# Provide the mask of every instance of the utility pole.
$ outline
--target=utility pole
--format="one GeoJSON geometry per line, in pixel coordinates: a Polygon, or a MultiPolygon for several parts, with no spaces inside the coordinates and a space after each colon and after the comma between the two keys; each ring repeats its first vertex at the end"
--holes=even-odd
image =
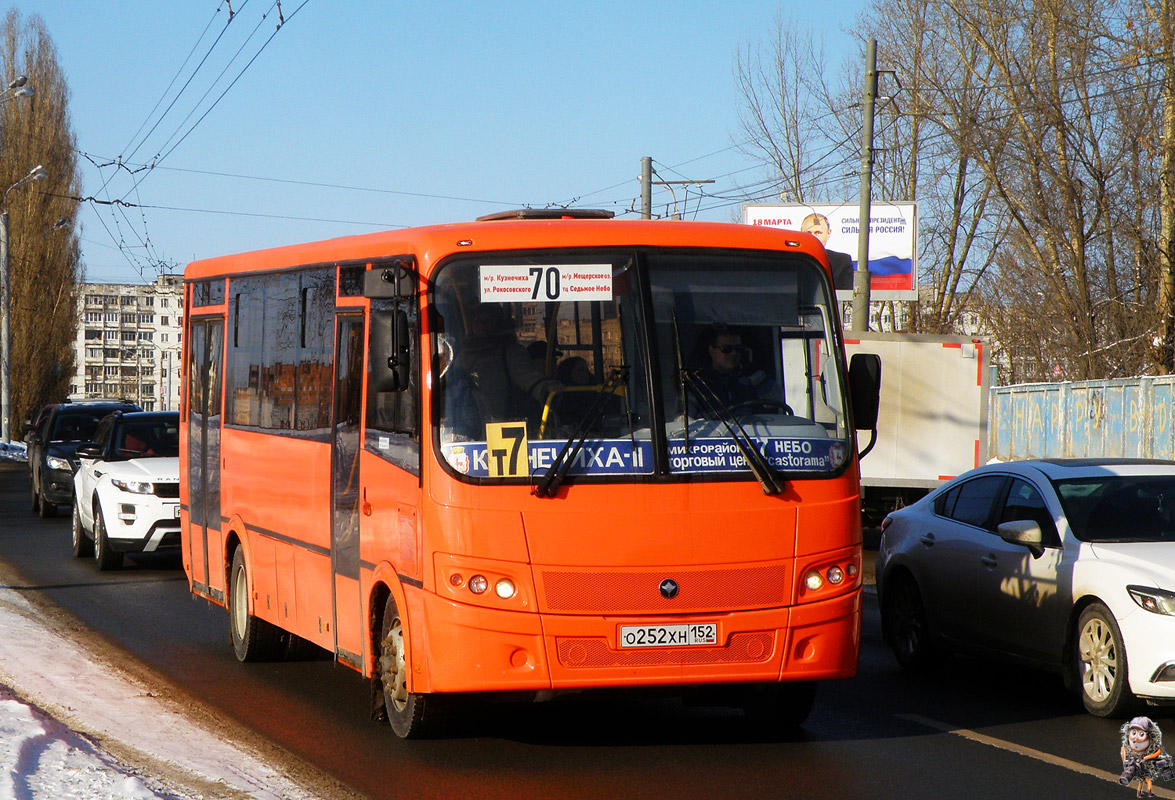
{"type": "Polygon", "coordinates": [[[680,185],[684,186],[710,184],[715,183],[714,179],[700,180],[652,181],[652,157],[644,157],[640,160],[642,164],[641,185],[641,198],[642,208],[641,215],[643,219],[652,219],[651,189],[654,185],[667,187],[673,195],[675,211],[672,219],[681,219],[680,214],[676,212],[676,197],[673,187],[680,185]]]}
{"type": "Polygon", "coordinates": [[[1162,76],[1162,130],[1161,141],[1159,262],[1160,268],[1159,295],[1159,307],[1161,315],[1160,339],[1155,358],[1158,374],[1170,374],[1175,367],[1175,274],[1175,54],[1171,38],[1175,33],[1170,0],[1162,0],[1160,14],[1162,76]]]}
{"type": "Polygon", "coordinates": [[[866,56],[865,95],[863,115],[861,162],[861,177],[857,268],[854,274],[852,309],[852,331],[869,331],[870,277],[868,266],[869,231],[871,212],[871,181],[873,158],[873,142],[874,112],[878,86],[876,62],[876,40],[871,39],[867,43],[866,56]]]}
{"type": "Polygon", "coordinates": [[[641,219],[652,219],[652,214],[651,190],[652,184],[652,157],[642,157],[641,162],[641,219]]]}

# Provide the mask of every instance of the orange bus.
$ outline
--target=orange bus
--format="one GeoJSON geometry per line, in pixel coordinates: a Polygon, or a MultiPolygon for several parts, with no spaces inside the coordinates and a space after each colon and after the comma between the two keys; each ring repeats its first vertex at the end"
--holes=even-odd
{"type": "Polygon", "coordinates": [[[310,641],[372,681],[373,712],[404,738],[426,734],[442,709],[469,693],[537,699],[602,687],[674,687],[779,720],[801,722],[810,709],[816,681],[855,675],[861,615],[859,472],[855,430],[874,430],[881,365],[868,355],[848,368],[825,252],[810,235],[732,224],[612,220],[610,212],[526,210],[452,224],[350,237],[193,262],[186,269],[181,507],[183,560],[191,591],[227,608],[233,648],[241,661],[281,658],[291,642],[310,641]]]}

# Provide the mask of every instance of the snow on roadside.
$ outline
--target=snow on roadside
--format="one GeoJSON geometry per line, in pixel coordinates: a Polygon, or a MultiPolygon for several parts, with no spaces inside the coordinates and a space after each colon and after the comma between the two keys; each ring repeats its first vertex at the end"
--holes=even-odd
{"type": "Polygon", "coordinates": [[[256,751],[198,722],[177,703],[154,694],[167,689],[154,688],[104,662],[101,656],[71,637],[55,630],[52,620],[9,585],[0,585],[0,683],[13,691],[0,690],[0,798],[22,800],[41,798],[114,798],[136,800],[199,800],[203,798],[253,798],[257,800],[310,800],[318,796],[290,778],[256,751]]]}
{"type": "Polygon", "coordinates": [[[124,798],[128,800],[187,800],[186,796],[171,794],[156,784],[154,789],[148,787],[146,782],[83,737],[37,709],[18,700],[6,688],[0,687],[0,797],[18,800],[25,798],[53,798],[57,800],[95,800],[99,798],[124,798]]]}

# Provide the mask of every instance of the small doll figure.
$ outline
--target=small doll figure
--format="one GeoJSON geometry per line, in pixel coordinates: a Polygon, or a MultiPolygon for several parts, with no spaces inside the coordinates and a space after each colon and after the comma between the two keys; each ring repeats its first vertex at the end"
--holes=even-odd
{"type": "Polygon", "coordinates": [[[1121,784],[1127,786],[1134,780],[1138,781],[1137,797],[1153,797],[1153,779],[1169,780],[1173,777],[1171,756],[1164,754],[1161,748],[1162,733],[1157,725],[1148,717],[1139,716],[1124,724],[1121,729],[1123,771],[1119,780],[1121,784]]]}

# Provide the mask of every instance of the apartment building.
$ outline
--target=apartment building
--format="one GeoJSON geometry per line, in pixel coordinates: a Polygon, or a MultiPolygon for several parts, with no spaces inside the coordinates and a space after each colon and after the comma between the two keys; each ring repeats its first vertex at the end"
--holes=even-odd
{"type": "Polygon", "coordinates": [[[71,383],[71,398],[107,397],[128,399],[146,410],[178,410],[180,396],[182,308],[182,275],[167,274],[158,277],[152,284],[125,284],[83,283],[80,288],[79,319],[75,351],[76,372],[71,383]]]}

